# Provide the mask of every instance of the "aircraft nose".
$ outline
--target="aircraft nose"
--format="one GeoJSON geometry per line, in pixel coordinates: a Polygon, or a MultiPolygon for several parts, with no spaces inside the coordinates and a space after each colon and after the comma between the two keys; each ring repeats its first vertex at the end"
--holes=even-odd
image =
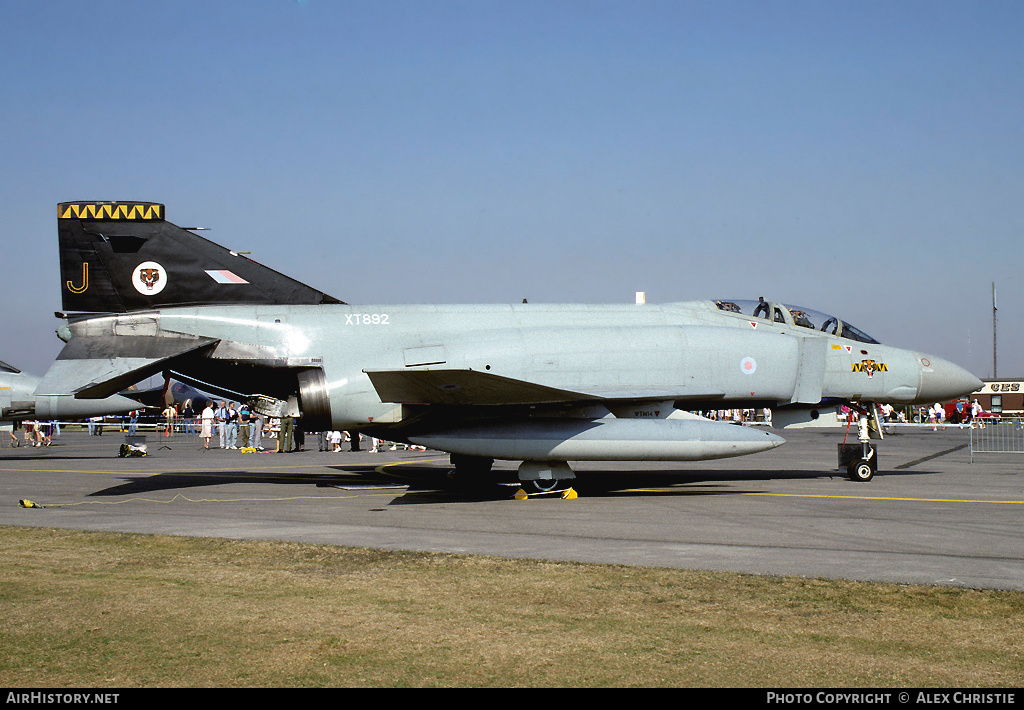
{"type": "Polygon", "coordinates": [[[920,363],[922,367],[918,392],[918,401],[925,402],[940,402],[958,397],[967,395],[980,389],[983,385],[981,380],[966,370],[948,361],[939,358],[928,356],[920,356],[920,363]]]}

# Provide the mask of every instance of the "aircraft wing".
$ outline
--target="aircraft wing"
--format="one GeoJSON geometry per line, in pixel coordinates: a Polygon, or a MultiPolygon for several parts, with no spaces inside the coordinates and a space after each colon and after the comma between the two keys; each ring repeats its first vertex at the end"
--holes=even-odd
{"type": "Polygon", "coordinates": [[[163,370],[171,361],[191,353],[214,347],[221,341],[216,339],[182,337],[178,338],[141,336],[110,335],[75,338],[68,342],[36,389],[36,395],[73,393],[77,399],[102,399],[122,391],[131,385],[163,370]]]}
{"type": "Polygon", "coordinates": [[[501,405],[519,405],[594,402],[625,402],[720,399],[725,392],[687,391],[685,387],[671,388],[588,388],[584,391],[568,390],[469,369],[435,369],[431,370],[397,370],[365,371],[383,402],[410,404],[427,404],[456,406],[501,405]]]}

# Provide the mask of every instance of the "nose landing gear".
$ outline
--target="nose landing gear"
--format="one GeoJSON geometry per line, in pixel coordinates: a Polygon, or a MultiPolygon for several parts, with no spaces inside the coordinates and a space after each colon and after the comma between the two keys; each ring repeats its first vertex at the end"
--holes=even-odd
{"type": "Polygon", "coordinates": [[[860,411],[860,416],[858,420],[858,444],[839,444],[839,468],[846,468],[847,474],[851,480],[859,482],[866,482],[871,480],[877,471],[877,448],[870,443],[873,431],[878,439],[882,438],[882,431],[878,421],[876,409],[872,405],[869,411],[860,411]]]}
{"type": "Polygon", "coordinates": [[[859,482],[866,482],[872,479],[877,469],[877,463],[874,455],[875,451],[872,447],[869,453],[870,458],[861,458],[848,464],[847,469],[848,476],[851,480],[859,482]]]}

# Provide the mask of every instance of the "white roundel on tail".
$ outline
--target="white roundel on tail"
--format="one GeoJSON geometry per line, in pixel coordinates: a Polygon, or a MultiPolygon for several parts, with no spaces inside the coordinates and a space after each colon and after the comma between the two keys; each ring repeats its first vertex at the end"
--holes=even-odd
{"type": "Polygon", "coordinates": [[[155,295],[161,292],[167,284],[167,278],[166,269],[156,262],[148,261],[140,264],[134,269],[132,277],[132,282],[136,290],[143,295],[155,295]]]}

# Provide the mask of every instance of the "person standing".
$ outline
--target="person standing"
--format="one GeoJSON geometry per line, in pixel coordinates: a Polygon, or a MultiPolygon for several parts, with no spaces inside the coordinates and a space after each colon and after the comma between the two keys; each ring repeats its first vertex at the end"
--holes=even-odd
{"type": "Polygon", "coordinates": [[[193,408],[191,398],[185,402],[182,414],[183,418],[184,418],[185,430],[186,435],[193,435],[196,433],[194,428],[195,420],[195,413],[193,408]]]}
{"type": "Polygon", "coordinates": [[[281,418],[281,429],[279,441],[279,452],[291,452],[294,445],[294,418],[287,414],[281,418]]]}
{"type": "Polygon", "coordinates": [[[175,427],[177,413],[173,404],[169,404],[162,413],[162,415],[165,419],[165,431],[164,435],[168,437],[172,435],[175,427]]]}
{"type": "Polygon", "coordinates": [[[222,449],[227,448],[226,444],[227,430],[227,409],[224,402],[220,401],[215,412],[215,420],[219,435],[219,444],[222,449]]]}
{"type": "Polygon", "coordinates": [[[209,449],[210,441],[212,437],[215,418],[215,414],[212,402],[208,402],[206,409],[202,412],[201,419],[201,436],[204,442],[204,448],[209,449]]]}
{"type": "Polygon", "coordinates": [[[250,448],[250,432],[251,414],[248,405],[244,402],[240,404],[238,411],[239,430],[241,441],[241,448],[246,449],[250,448]]]}
{"type": "Polygon", "coordinates": [[[234,402],[230,402],[227,408],[227,420],[226,418],[227,433],[226,440],[227,444],[226,449],[237,449],[238,421],[238,414],[234,402]]]}
{"type": "Polygon", "coordinates": [[[263,451],[262,442],[262,434],[264,422],[262,414],[254,411],[252,414],[251,421],[252,432],[250,444],[252,448],[258,451],[263,451]]]}

